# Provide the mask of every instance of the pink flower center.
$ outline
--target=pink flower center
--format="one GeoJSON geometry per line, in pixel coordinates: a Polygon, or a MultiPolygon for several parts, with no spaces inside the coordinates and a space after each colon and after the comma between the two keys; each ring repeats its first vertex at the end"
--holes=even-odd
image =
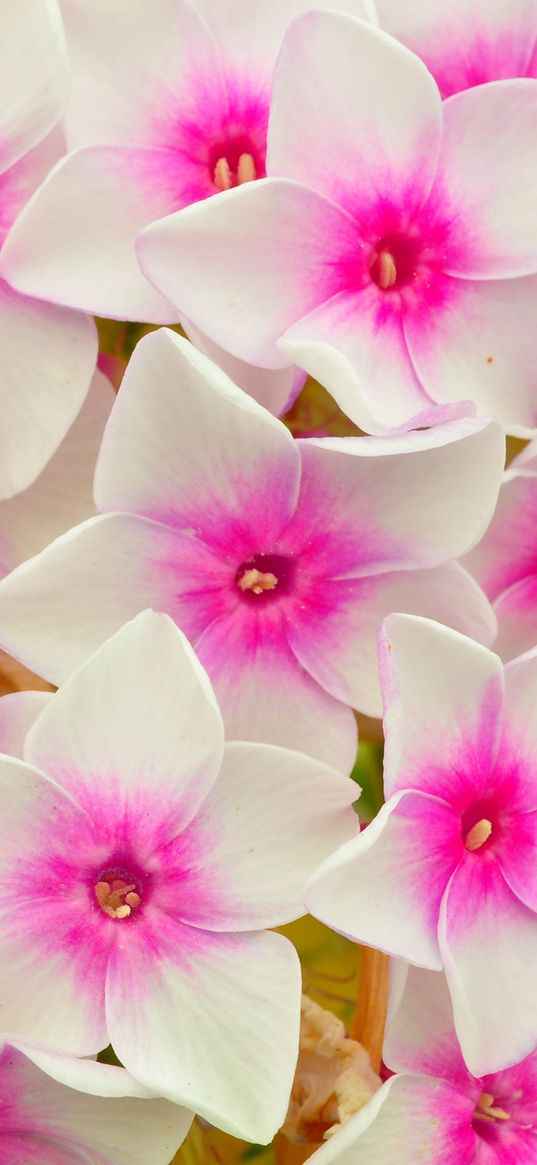
{"type": "Polygon", "coordinates": [[[123,869],[116,868],[106,870],[100,875],[94,886],[95,897],[102,911],[110,917],[117,919],[126,919],[141,905],[141,888],[138,880],[123,869]]]}
{"type": "Polygon", "coordinates": [[[373,282],[383,291],[397,290],[417,277],[421,246],[418,239],[394,233],[385,236],[377,242],[371,256],[369,266],[369,273],[373,282]]]}
{"type": "Polygon", "coordinates": [[[496,1105],[494,1096],[486,1091],[482,1092],[474,1113],[474,1119],[477,1120],[490,1123],[502,1122],[511,1119],[511,1114],[501,1107],[496,1105]]]}
{"type": "Polygon", "coordinates": [[[494,812],[491,805],[483,802],[478,802],[471,805],[462,816],[461,823],[461,835],[466,849],[470,852],[482,851],[487,848],[494,834],[495,825],[494,820],[494,812]]]}
{"type": "Polygon", "coordinates": [[[254,556],[243,563],[235,574],[235,583],[245,599],[258,602],[265,602],[289,591],[292,583],[293,561],[285,556],[274,554],[254,556]]]}

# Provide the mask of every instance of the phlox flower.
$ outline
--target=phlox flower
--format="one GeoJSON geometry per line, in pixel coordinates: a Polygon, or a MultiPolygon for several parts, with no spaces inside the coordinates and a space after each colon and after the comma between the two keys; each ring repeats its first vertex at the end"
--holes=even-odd
{"type": "Polygon", "coordinates": [[[90,1061],[79,1060],[46,1047],[18,1040],[11,1036],[0,1040],[0,1165],[167,1165],[188,1132],[193,1114],[165,1100],[155,1099],[124,1070],[90,1061]]]}
{"type": "MultiPolygon", "coordinates": [[[[140,230],[153,221],[230,187],[265,176],[266,135],[274,63],[286,28],[296,14],[324,5],[324,0],[228,0],[125,0],[62,0],[73,71],[73,91],[66,113],[67,141],[73,151],[54,170],[19,223],[0,266],[12,286],[45,300],[117,318],[169,323],[178,322],[178,311],[145,279],[136,260],[135,239],[140,230]]],[[[191,338],[222,364],[229,374],[273,412],[281,413],[303,384],[304,375],[289,367],[277,372],[251,368],[227,355],[192,327],[191,338]]],[[[332,6],[366,17],[370,0],[332,0],[332,6]]]]}
{"type": "Polygon", "coordinates": [[[300,973],[296,952],[286,938],[263,930],[291,920],[302,914],[301,887],[321,859],[359,828],[352,804],[358,794],[355,783],[310,758],[271,746],[224,743],[223,724],[207,678],[183,636],[167,616],[146,612],[118,632],[53,696],[29,703],[29,693],[19,693],[15,707],[35,721],[23,740],[24,762],[7,756],[0,759],[0,1005],[5,1028],[21,1036],[41,1040],[76,1055],[91,1055],[111,1042],[123,1065],[149,1090],[203,1114],[209,1121],[244,1139],[269,1140],[284,1119],[297,1054],[300,1005],[300,973]]]}
{"type": "Polygon", "coordinates": [[[537,951],[537,649],[504,667],[496,654],[448,628],[420,618],[396,614],[384,621],[379,648],[385,712],[385,804],[366,831],[329,858],[314,876],[304,896],[309,910],[328,924],[355,939],[423,967],[445,971],[453,1003],[456,1030],[468,1067],[477,1076],[509,1066],[533,1050],[537,1043],[537,999],[533,974],[537,951]]]}
{"type": "Polygon", "coordinates": [[[137,245],[143,268],[156,285],[198,327],[237,356],[274,368],[293,361],[324,383],[344,411],[365,431],[380,432],[405,424],[437,405],[470,398],[481,412],[498,416],[510,431],[527,436],[537,425],[534,337],[537,321],[537,219],[533,194],[537,164],[537,83],[532,80],[503,81],[466,91],[443,103],[434,80],[418,57],[377,28],[339,12],[312,12],[294,21],[285,38],[275,78],[268,136],[267,179],[187,208],[145,229],[137,245]]]}
{"type": "Polygon", "coordinates": [[[217,367],[176,334],[162,330],[143,339],[133,355],[107,426],[96,471],[95,498],[102,515],[73,529],[0,583],[0,644],[50,681],[59,683],[112,632],[147,605],[167,612],[186,633],[211,677],[224,716],[228,739],[263,740],[300,749],[348,772],[356,752],[356,724],[349,705],[374,716],[382,713],[376,670],[376,630],[382,617],[396,608],[432,615],[490,643],[496,631],[491,609],[481,590],[462,568],[451,561],[479,539],[493,512],[503,468],[504,440],[499,424],[490,420],[463,419],[432,430],[389,438],[293,439],[286,427],[234,386],[217,367]]]}
{"type": "MultiPolygon", "coordinates": [[[[472,1076],[464,1064],[453,1027],[449,996],[443,975],[410,968],[399,1007],[389,1027],[383,1052],[387,1065],[399,1074],[388,1080],[370,1102],[310,1158],[314,1165],[350,1165],[359,1161],[361,1165],[533,1165],[537,1159],[537,1052],[507,1069],[487,1075],[472,1076]]],[[[505,1008],[504,1023],[509,1026],[509,1008],[505,1008]]]]}
{"type": "Polygon", "coordinates": [[[115,396],[109,381],[100,371],[96,371],[81,409],[58,448],[36,479],[26,489],[10,498],[0,501],[0,576],[6,575],[22,561],[37,553],[59,535],[75,524],[95,514],[93,495],[93,480],[96,461],[104,429],[115,396]]]}
{"type": "Polygon", "coordinates": [[[503,658],[509,659],[533,647],[537,642],[537,442],[529,442],[524,450],[511,464],[505,475],[494,517],[483,539],[465,559],[465,565],[478,580],[493,603],[498,621],[498,635],[494,647],[503,658]]]}
{"type": "Polygon", "coordinates": [[[41,303],[15,291],[4,279],[1,268],[5,239],[25,203],[64,150],[62,135],[55,128],[67,98],[68,75],[59,15],[55,0],[21,0],[0,5],[0,347],[2,354],[0,404],[3,420],[0,448],[0,499],[8,498],[26,488],[35,479],[58,446],[80,408],[89,385],[98,352],[94,322],[65,308],[41,303]]]}
{"type": "Polygon", "coordinates": [[[398,0],[376,0],[376,8],[383,28],[400,39],[422,58],[434,77],[444,98],[477,85],[505,78],[537,77],[537,12],[535,0],[434,0],[410,0],[403,4],[398,0]]]}

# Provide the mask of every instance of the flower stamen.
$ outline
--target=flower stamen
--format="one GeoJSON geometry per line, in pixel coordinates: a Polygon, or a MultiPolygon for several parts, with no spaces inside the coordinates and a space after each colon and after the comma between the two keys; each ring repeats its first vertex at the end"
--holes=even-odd
{"type": "Polygon", "coordinates": [[[213,181],[219,191],[228,190],[235,186],[255,181],[257,177],[257,170],[253,156],[246,152],[241,154],[238,160],[236,172],[234,173],[226,156],[220,157],[216,163],[213,174],[213,181]]]}
{"type": "Polygon", "coordinates": [[[388,290],[396,284],[398,277],[398,273],[396,263],[393,254],[388,250],[382,250],[379,252],[375,252],[370,269],[372,277],[379,287],[383,290],[388,290]]]}
{"type": "Polygon", "coordinates": [[[493,828],[491,821],[486,818],[482,818],[473,825],[464,838],[464,843],[467,849],[472,853],[482,847],[492,834],[493,828]]]}
{"type": "Polygon", "coordinates": [[[511,1119],[511,1114],[507,1112],[502,1108],[494,1106],[494,1096],[488,1092],[483,1092],[480,1097],[474,1115],[478,1119],[490,1122],[498,1121],[503,1121],[511,1119]]]}
{"type": "Polygon", "coordinates": [[[141,902],[140,896],[137,892],[135,883],[130,884],[120,878],[115,878],[111,880],[101,880],[96,883],[94,888],[97,901],[104,913],[113,918],[122,919],[130,916],[133,909],[137,908],[141,902]]]}
{"type": "Polygon", "coordinates": [[[222,157],[218,159],[215,167],[213,176],[215,186],[221,191],[230,190],[233,184],[231,170],[227,158],[222,157]]]}
{"type": "Polygon", "coordinates": [[[266,591],[274,590],[278,584],[278,578],[271,572],[262,572],[255,568],[252,568],[245,571],[238,581],[238,586],[243,592],[250,591],[257,595],[264,593],[266,591]]]}

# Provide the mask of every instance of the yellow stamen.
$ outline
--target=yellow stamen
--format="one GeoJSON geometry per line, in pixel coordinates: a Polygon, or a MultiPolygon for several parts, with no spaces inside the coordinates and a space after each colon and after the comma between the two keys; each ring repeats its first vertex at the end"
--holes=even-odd
{"type": "Polygon", "coordinates": [[[122,919],[130,916],[132,910],[140,905],[141,899],[136,890],[135,884],[128,884],[118,877],[109,881],[103,880],[96,883],[94,890],[97,901],[104,913],[113,918],[122,919]]]}
{"type": "Polygon", "coordinates": [[[486,1121],[493,1122],[497,1120],[503,1121],[511,1119],[511,1115],[502,1108],[494,1106],[494,1096],[488,1092],[483,1092],[480,1097],[474,1114],[476,1118],[486,1121]]]}
{"type": "Polygon", "coordinates": [[[219,191],[224,191],[230,189],[232,186],[232,177],[230,167],[226,157],[221,157],[217,162],[214,171],[214,182],[219,191]]]}
{"type": "Polygon", "coordinates": [[[378,284],[382,290],[386,290],[394,286],[397,280],[397,270],[394,258],[390,251],[381,251],[378,255],[378,284]]]}
{"type": "Polygon", "coordinates": [[[238,184],[242,184],[256,180],[257,174],[254,160],[251,154],[247,153],[242,153],[239,159],[237,171],[238,184]]]}
{"type": "Polygon", "coordinates": [[[278,579],[273,573],[269,572],[265,573],[253,568],[246,571],[238,581],[238,586],[242,591],[246,591],[250,590],[257,595],[269,590],[275,589],[278,584],[278,579]]]}
{"type": "Polygon", "coordinates": [[[465,845],[468,850],[472,852],[480,848],[488,839],[491,836],[493,828],[491,821],[484,818],[474,824],[465,837],[465,845]]]}

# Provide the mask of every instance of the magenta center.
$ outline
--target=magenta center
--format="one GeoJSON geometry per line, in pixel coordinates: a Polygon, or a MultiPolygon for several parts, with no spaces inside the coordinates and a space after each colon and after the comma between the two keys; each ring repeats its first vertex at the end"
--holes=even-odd
{"type": "Polygon", "coordinates": [[[294,560],[288,557],[276,554],[260,554],[253,556],[241,564],[235,575],[235,584],[246,601],[262,603],[273,600],[289,592],[292,586],[294,571],[294,560]]]}
{"type": "Polygon", "coordinates": [[[110,917],[116,919],[127,919],[140,907],[142,900],[142,888],[138,878],[125,868],[116,866],[107,868],[98,875],[94,885],[94,893],[98,904],[103,912],[110,917]]]}
{"type": "Polygon", "coordinates": [[[372,280],[381,290],[387,292],[392,290],[396,291],[412,282],[418,276],[421,245],[418,239],[409,237],[402,234],[392,233],[384,236],[378,241],[372,252],[369,265],[369,273],[372,280]]]}
{"type": "Polygon", "coordinates": [[[233,139],[218,143],[210,149],[209,162],[209,167],[211,178],[217,190],[222,191],[250,182],[265,176],[265,159],[257,145],[248,134],[242,134],[233,139]]]}
{"type": "Polygon", "coordinates": [[[478,801],[469,806],[461,818],[461,836],[466,849],[470,852],[480,854],[486,851],[494,841],[498,825],[497,818],[497,810],[489,801],[478,801]]]}

